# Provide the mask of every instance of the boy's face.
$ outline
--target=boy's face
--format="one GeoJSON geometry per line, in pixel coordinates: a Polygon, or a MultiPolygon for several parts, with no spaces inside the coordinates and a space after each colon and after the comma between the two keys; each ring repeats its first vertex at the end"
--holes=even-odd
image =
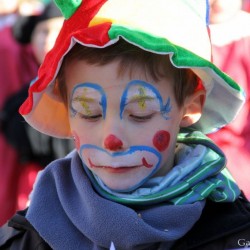
{"type": "Polygon", "coordinates": [[[128,191],[136,188],[151,176],[156,175],[163,175],[173,166],[176,139],[183,113],[183,108],[177,107],[171,83],[171,77],[157,81],[145,76],[145,72],[138,68],[134,70],[132,75],[128,72],[119,77],[118,73],[118,62],[113,62],[103,66],[90,65],[83,61],[76,61],[69,63],[65,71],[65,75],[69,100],[68,104],[70,124],[75,141],[76,147],[84,164],[104,182],[109,188],[119,191],[128,191]]]}

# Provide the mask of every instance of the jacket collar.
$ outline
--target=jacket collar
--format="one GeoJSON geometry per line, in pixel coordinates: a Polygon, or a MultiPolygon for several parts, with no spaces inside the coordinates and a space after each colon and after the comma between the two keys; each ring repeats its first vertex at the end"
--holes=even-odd
{"type": "MultiPolygon", "coordinates": [[[[221,203],[213,202],[208,200],[204,209],[201,217],[191,230],[180,240],[175,244],[174,249],[200,249],[201,246],[206,245],[210,243],[215,242],[223,237],[227,239],[228,236],[248,229],[250,234],[250,204],[242,193],[241,195],[235,202],[231,203],[221,203]]],[[[233,243],[237,244],[237,240],[233,243]]]]}

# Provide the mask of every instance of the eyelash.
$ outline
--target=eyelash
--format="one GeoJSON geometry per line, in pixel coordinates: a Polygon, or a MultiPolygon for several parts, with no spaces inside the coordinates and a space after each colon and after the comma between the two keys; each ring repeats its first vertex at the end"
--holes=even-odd
{"type": "Polygon", "coordinates": [[[132,115],[131,113],[130,118],[132,118],[134,121],[139,122],[144,122],[150,120],[154,115],[154,113],[151,114],[142,116],[132,115]]]}
{"type": "MultiPolygon", "coordinates": [[[[135,115],[131,114],[129,116],[133,121],[138,122],[145,122],[151,119],[155,114],[156,113],[152,113],[152,114],[140,116],[135,115]]],[[[95,115],[86,115],[79,113],[76,114],[80,117],[79,118],[89,121],[93,122],[98,121],[101,117],[102,119],[102,115],[101,114],[95,115]]]]}
{"type": "Polygon", "coordinates": [[[101,114],[95,115],[86,115],[79,113],[78,112],[78,116],[82,119],[84,119],[90,121],[98,121],[101,117],[102,119],[102,115],[101,114]]]}

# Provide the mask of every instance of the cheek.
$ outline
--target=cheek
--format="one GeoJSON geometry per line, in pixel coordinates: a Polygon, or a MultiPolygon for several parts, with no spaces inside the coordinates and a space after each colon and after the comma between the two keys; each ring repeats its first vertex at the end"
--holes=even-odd
{"type": "Polygon", "coordinates": [[[74,131],[72,131],[72,134],[73,136],[76,149],[79,151],[80,147],[80,140],[78,134],[74,131]]]}
{"type": "Polygon", "coordinates": [[[153,138],[153,144],[157,150],[159,150],[161,152],[165,150],[169,145],[170,140],[170,136],[169,132],[168,132],[164,130],[161,130],[157,132],[156,133],[153,138]]]}

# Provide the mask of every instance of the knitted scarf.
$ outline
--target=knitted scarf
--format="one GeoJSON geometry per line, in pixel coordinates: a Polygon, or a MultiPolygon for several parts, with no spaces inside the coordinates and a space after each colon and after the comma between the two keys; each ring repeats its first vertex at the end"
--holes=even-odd
{"type": "Polygon", "coordinates": [[[110,192],[94,178],[89,179],[90,174],[86,174],[79,156],[76,151],[66,158],[55,161],[39,174],[31,198],[31,202],[26,217],[46,242],[54,249],[117,249],[121,250],[129,249],[133,250],[146,249],[169,249],[173,244],[190,230],[201,214],[207,198],[219,201],[232,201],[240,194],[237,186],[224,175],[218,165],[224,165],[223,154],[207,139],[201,140],[197,134],[188,135],[184,133],[178,137],[182,145],[177,148],[176,159],[179,177],[175,172],[171,172],[161,180],[153,180],[137,193],[123,195],[110,192]],[[201,171],[200,167],[194,167],[194,162],[199,162],[199,166],[218,169],[215,171],[201,171]],[[188,146],[183,146],[183,142],[189,140],[193,143],[188,146]],[[193,145],[197,138],[202,147],[198,147],[193,145]],[[210,158],[211,154],[219,158],[210,158]],[[128,203],[127,206],[120,203],[128,203]]]}

